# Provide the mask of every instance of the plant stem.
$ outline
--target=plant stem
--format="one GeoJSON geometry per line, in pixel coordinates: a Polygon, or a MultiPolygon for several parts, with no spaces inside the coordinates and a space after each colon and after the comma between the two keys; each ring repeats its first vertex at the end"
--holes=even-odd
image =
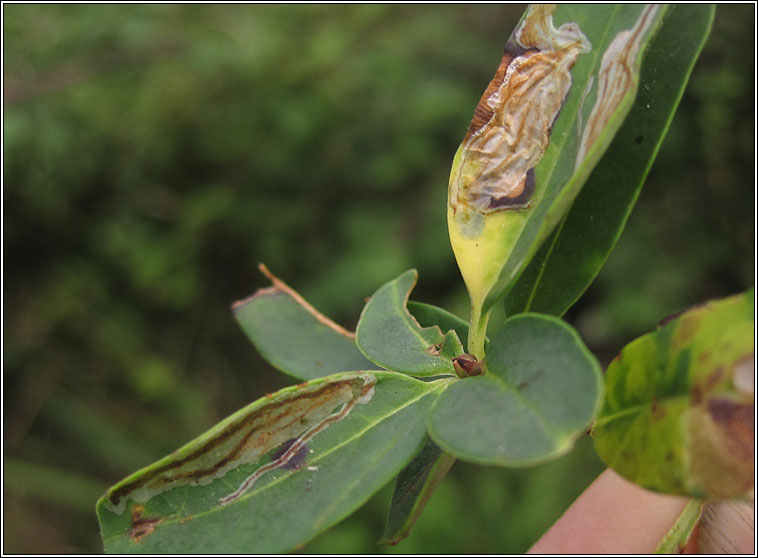
{"type": "Polygon", "coordinates": [[[473,355],[479,360],[483,360],[485,355],[484,344],[486,337],[486,331],[490,313],[489,309],[486,313],[482,314],[482,301],[474,301],[472,298],[471,313],[468,340],[468,352],[473,355]]]}
{"type": "Polygon", "coordinates": [[[681,553],[686,545],[703,511],[705,501],[696,499],[690,500],[681,513],[674,524],[661,541],[655,551],[656,554],[666,554],[681,553]]]}

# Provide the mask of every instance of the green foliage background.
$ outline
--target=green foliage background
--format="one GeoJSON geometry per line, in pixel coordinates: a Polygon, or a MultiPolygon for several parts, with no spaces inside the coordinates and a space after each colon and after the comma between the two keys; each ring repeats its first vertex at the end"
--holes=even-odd
{"type": "MultiPolygon", "coordinates": [[[[4,372],[4,551],[9,553],[98,552],[102,550],[94,510],[95,499],[116,480],[168,453],[246,403],[292,382],[263,363],[232,318],[228,305],[266,283],[255,268],[261,260],[329,316],[353,328],[366,296],[410,266],[421,273],[414,297],[468,317],[466,295],[447,240],[444,213],[448,172],[456,149],[524,6],[18,5],[5,5],[4,16],[3,360],[4,372]]],[[[713,31],[624,236],[597,281],[567,316],[603,363],[666,314],[703,300],[733,293],[754,283],[754,6],[720,5],[713,31]]],[[[585,439],[571,454],[544,466],[510,471],[456,463],[409,539],[390,551],[452,553],[523,552],[602,468],[585,439]]],[[[306,545],[304,552],[376,552],[390,495],[389,486],[353,517],[306,545]]]]}

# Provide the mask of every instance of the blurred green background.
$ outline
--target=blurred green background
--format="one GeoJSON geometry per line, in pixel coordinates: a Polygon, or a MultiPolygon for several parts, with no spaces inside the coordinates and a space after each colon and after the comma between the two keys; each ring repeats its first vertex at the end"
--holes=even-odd
{"type": "MultiPolygon", "coordinates": [[[[232,319],[228,306],[266,283],[255,267],[261,261],[329,316],[353,328],[365,299],[384,282],[413,266],[421,275],[414,297],[467,316],[466,296],[447,239],[444,212],[449,167],[480,96],[499,63],[502,47],[524,8],[518,5],[297,5],[4,5],[3,363],[4,367],[4,553],[102,552],[94,503],[109,485],[180,446],[234,410],[292,381],[263,362],[232,319]]],[[[652,328],[662,316],[697,302],[742,290],[754,283],[754,5],[719,5],[713,31],[625,233],[595,284],[567,316],[604,364],[630,339],[652,328]]],[[[571,454],[544,466],[514,471],[457,463],[408,539],[393,549],[376,548],[391,492],[388,486],[355,515],[305,546],[304,552],[508,553],[525,551],[602,469],[585,438],[571,454]]]]}

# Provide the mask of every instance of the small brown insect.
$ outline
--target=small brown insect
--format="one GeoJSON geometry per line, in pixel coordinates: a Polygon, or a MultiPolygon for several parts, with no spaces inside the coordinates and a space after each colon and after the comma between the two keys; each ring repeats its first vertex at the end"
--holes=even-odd
{"type": "Polygon", "coordinates": [[[484,375],[484,363],[478,360],[473,354],[466,353],[452,359],[454,368],[457,374],[460,378],[464,378],[472,376],[484,375]]]}

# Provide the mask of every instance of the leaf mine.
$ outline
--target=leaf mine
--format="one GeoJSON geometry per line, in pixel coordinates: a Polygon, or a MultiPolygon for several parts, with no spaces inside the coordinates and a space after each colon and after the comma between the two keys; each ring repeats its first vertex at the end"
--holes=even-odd
{"type": "Polygon", "coordinates": [[[244,464],[255,463],[265,455],[289,441],[289,447],[282,454],[260,467],[233,492],[221,499],[220,503],[226,504],[240,497],[261,476],[270,470],[284,466],[297,459],[307,442],[332,424],[345,418],[356,405],[367,403],[373,396],[376,379],[370,373],[343,375],[340,379],[328,382],[317,381],[299,386],[297,390],[288,389],[251,405],[228,419],[212,435],[201,437],[155,465],[137,473],[111,489],[105,496],[106,507],[118,515],[124,512],[128,499],[141,505],[162,492],[186,485],[206,485],[244,464]]]}
{"type": "Polygon", "coordinates": [[[529,207],[535,187],[534,169],[546,150],[552,126],[564,102],[572,83],[570,71],[580,53],[590,52],[591,45],[576,23],[567,22],[555,29],[552,17],[555,5],[531,5],[521,24],[507,44],[499,67],[478,105],[460,151],[461,161],[457,174],[451,176],[449,202],[462,236],[475,239],[481,232],[483,215],[503,210],[529,207]]]}
{"type": "Polygon", "coordinates": [[[659,5],[647,5],[632,28],[618,33],[603,55],[598,73],[598,90],[596,100],[582,134],[576,161],[576,168],[584,161],[587,153],[603,132],[627,93],[636,89],[639,79],[638,54],[650,27],[655,23],[659,5]]]}
{"type": "MultiPolygon", "coordinates": [[[[338,410],[324,417],[296,438],[285,441],[286,448],[280,455],[278,450],[273,460],[263,465],[245,479],[235,491],[219,500],[219,504],[226,505],[239,498],[252,487],[255,481],[267,472],[274,469],[291,467],[295,461],[302,460],[307,447],[307,442],[332,424],[345,418],[356,404],[363,404],[369,401],[373,397],[375,380],[364,378],[364,382],[357,391],[353,389],[352,397],[346,400],[338,410]]],[[[298,423],[306,424],[302,417],[298,423]]],[[[295,466],[291,468],[299,468],[295,466]]]]}

